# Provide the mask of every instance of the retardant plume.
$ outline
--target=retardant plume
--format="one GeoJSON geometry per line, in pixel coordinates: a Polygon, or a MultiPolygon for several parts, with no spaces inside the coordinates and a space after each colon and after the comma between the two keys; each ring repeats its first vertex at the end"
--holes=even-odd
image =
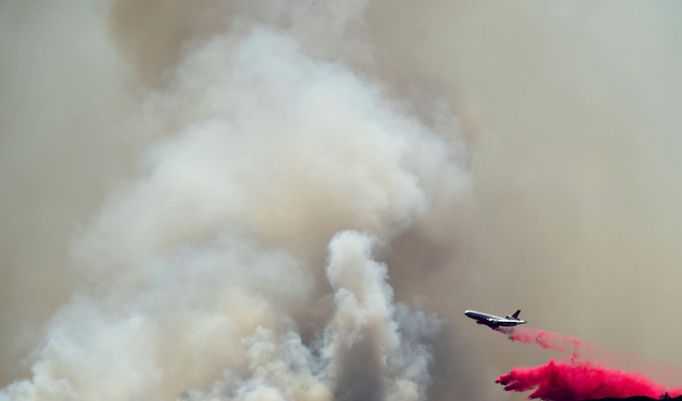
{"type": "Polygon", "coordinates": [[[519,392],[534,390],[528,398],[552,401],[568,401],[591,400],[602,398],[620,398],[638,396],[657,398],[663,396],[666,392],[673,396],[680,394],[681,390],[669,390],[655,382],[645,375],[637,372],[628,372],[602,367],[590,362],[571,363],[552,360],[545,365],[527,368],[516,368],[498,378],[495,382],[504,386],[504,390],[519,392]]]}
{"type": "Polygon", "coordinates": [[[577,338],[543,330],[521,327],[512,328],[498,328],[497,331],[506,334],[511,341],[539,346],[544,349],[568,354],[566,360],[551,360],[545,365],[534,367],[522,367],[516,368],[498,378],[495,382],[502,385],[506,391],[523,392],[533,390],[529,397],[552,401],[567,401],[590,400],[604,398],[619,398],[637,396],[657,398],[667,393],[674,395],[682,393],[678,390],[669,390],[662,384],[658,383],[642,372],[628,371],[606,367],[603,363],[597,362],[602,356],[597,354],[594,347],[577,338]]]}
{"type": "Polygon", "coordinates": [[[505,334],[512,341],[535,345],[545,349],[549,349],[561,352],[565,352],[569,351],[575,354],[593,348],[579,339],[558,333],[542,330],[523,327],[517,327],[509,328],[501,327],[496,330],[505,334]]]}

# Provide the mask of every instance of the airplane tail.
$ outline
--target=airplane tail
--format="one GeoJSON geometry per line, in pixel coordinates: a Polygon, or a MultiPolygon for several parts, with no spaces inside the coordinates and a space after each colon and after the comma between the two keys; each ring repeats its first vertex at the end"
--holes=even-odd
{"type": "Polygon", "coordinates": [[[512,315],[510,316],[515,319],[519,319],[519,317],[521,310],[519,309],[520,310],[516,310],[516,312],[512,315]]]}

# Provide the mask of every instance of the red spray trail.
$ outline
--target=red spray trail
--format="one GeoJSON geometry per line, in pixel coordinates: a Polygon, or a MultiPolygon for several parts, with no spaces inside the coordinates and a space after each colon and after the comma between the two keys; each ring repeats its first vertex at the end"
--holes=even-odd
{"type": "Polygon", "coordinates": [[[516,327],[514,328],[497,328],[496,330],[506,335],[511,341],[537,345],[545,349],[549,349],[560,352],[570,351],[574,353],[591,349],[590,345],[576,338],[557,333],[546,331],[522,327],[516,327]]]}
{"type": "Polygon", "coordinates": [[[536,367],[523,368],[516,368],[498,378],[495,382],[504,386],[505,390],[519,392],[535,389],[528,397],[532,399],[540,399],[550,401],[567,401],[590,400],[602,398],[621,398],[639,396],[644,396],[657,399],[667,392],[673,396],[682,394],[682,389],[670,391],[663,386],[653,381],[644,374],[636,372],[625,372],[618,370],[601,367],[590,362],[570,363],[551,360],[548,364],[536,367]]]}
{"type": "Polygon", "coordinates": [[[516,328],[499,328],[498,331],[506,335],[511,341],[534,345],[559,352],[571,352],[570,360],[563,362],[551,360],[548,364],[535,367],[525,367],[517,368],[499,377],[495,382],[503,385],[505,390],[520,392],[534,390],[528,398],[550,401],[570,401],[593,400],[603,398],[619,398],[641,396],[657,399],[667,392],[672,395],[682,395],[682,389],[670,391],[644,374],[637,372],[625,372],[620,370],[606,368],[585,358],[586,351],[593,351],[593,347],[577,338],[546,331],[518,327],[516,328]]]}

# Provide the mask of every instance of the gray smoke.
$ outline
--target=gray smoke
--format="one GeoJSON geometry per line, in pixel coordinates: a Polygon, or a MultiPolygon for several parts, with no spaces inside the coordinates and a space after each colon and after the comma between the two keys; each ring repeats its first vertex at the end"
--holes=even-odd
{"type": "MultiPolygon", "coordinates": [[[[375,240],[385,243],[429,216],[433,203],[454,202],[466,193],[468,182],[458,150],[384,94],[381,87],[366,81],[341,61],[326,60],[315,47],[299,39],[304,25],[315,19],[289,12],[292,28],[234,17],[236,22],[185,53],[165,88],[154,91],[122,127],[156,139],[145,151],[136,176],[113,192],[93,222],[80,234],[73,247],[74,263],[89,284],[80,287],[50,321],[43,338],[33,351],[30,377],[10,383],[0,394],[2,400],[121,400],[125,399],[248,400],[425,400],[432,380],[429,371],[442,323],[434,314],[395,304],[386,266],[371,255],[375,240]]],[[[341,38],[349,21],[357,19],[363,4],[322,3],[323,17],[335,16],[333,34],[341,38]]]]}

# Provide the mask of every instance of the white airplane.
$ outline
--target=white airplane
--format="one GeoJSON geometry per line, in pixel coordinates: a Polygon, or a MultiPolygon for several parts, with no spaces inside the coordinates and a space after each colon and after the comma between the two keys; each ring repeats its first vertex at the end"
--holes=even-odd
{"type": "Polygon", "coordinates": [[[521,324],[525,324],[526,321],[519,319],[520,311],[519,309],[514,313],[505,317],[501,317],[485,313],[475,311],[471,310],[466,310],[465,315],[470,318],[476,320],[476,323],[479,324],[485,325],[493,329],[500,327],[512,327],[521,324]]]}

